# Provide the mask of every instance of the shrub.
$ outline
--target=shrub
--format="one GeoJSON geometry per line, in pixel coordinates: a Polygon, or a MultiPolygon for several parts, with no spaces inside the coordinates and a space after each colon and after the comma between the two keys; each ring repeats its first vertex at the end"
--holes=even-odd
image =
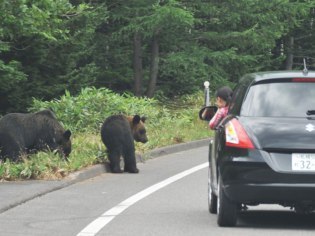
{"type": "Polygon", "coordinates": [[[113,114],[117,114],[134,115],[134,114],[145,115],[154,114],[156,101],[152,99],[143,99],[132,96],[128,94],[119,95],[106,88],[97,89],[95,88],[84,88],[78,96],[72,97],[68,91],[58,100],[57,99],[50,101],[42,101],[35,99],[33,100],[33,104],[29,111],[37,111],[41,109],[48,108],[53,110],[58,118],[63,122],[65,126],[73,131],[86,132],[97,131],[105,118],[113,114]]]}

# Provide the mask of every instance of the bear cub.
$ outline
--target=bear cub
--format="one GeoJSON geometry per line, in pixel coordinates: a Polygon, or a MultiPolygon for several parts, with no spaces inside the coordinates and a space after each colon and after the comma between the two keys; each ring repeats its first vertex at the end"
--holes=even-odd
{"type": "Polygon", "coordinates": [[[107,149],[110,164],[110,168],[113,173],[121,173],[123,172],[120,167],[120,158],[122,155],[124,162],[124,172],[134,173],[138,173],[139,171],[136,165],[135,148],[134,141],[139,142],[145,143],[149,140],[146,135],[146,130],[144,124],[146,118],[138,115],[133,116],[117,115],[112,115],[105,120],[101,128],[101,138],[107,149]]]}

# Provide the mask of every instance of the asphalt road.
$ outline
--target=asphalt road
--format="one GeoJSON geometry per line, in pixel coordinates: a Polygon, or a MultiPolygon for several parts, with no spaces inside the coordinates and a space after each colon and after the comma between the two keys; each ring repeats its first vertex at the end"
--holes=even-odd
{"type": "MultiPolygon", "coordinates": [[[[109,173],[109,167],[104,165],[100,164],[74,173],[62,180],[52,181],[37,181],[32,180],[28,181],[20,181],[0,182],[0,214],[19,205],[29,201],[33,199],[58,190],[79,182],[98,176],[104,173],[109,173]]],[[[173,145],[156,149],[148,153],[146,153],[142,159],[149,160],[158,157],[178,152],[196,148],[208,145],[209,141],[208,139],[202,139],[204,140],[199,140],[181,144],[173,145]]]]}
{"type": "MultiPolygon", "coordinates": [[[[256,207],[241,216],[236,227],[232,228],[219,228],[216,223],[216,215],[208,214],[207,203],[207,144],[188,148],[181,146],[177,152],[164,150],[154,158],[138,165],[140,174],[116,174],[106,173],[103,168],[102,173],[86,178],[81,176],[79,181],[79,174],[67,183],[54,184],[55,190],[48,190],[44,193],[4,211],[0,215],[0,235],[9,236],[21,235],[25,236],[50,235],[70,236],[105,235],[117,236],[122,235],[135,235],[139,236],[158,235],[186,236],[191,235],[240,235],[244,236],[261,235],[313,235],[315,215],[304,216],[296,215],[287,209],[273,205],[256,207]]],[[[2,184],[1,189],[1,202],[6,194],[2,184]]],[[[22,186],[25,194],[29,194],[26,187],[22,186]]],[[[43,182],[41,188],[45,187],[43,182]]],[[[35,189],[30,188],[29,192],[35,189]]]]}

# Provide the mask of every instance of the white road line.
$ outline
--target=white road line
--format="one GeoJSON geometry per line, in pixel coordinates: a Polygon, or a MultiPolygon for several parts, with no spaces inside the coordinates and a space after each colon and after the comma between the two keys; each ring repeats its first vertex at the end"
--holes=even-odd
{"type": "Polygon", "coordinates": [[[138,193],[134,195],[120,203],[116,206],[107,211],[88,225],[80,232],[76,236],[93,236],[95,235],[112,220],[121,213],[129,207],[144,198],[158,190],[184,177],[204,168],[208,166],[208,162],[202,164],[182,172],[167,179],[149,187],[138,193]]]}

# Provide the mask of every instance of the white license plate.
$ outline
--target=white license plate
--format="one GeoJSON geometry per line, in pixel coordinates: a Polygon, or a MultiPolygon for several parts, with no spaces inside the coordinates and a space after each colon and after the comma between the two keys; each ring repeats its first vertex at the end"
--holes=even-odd
{"type": "Polygon", "coordinates": [[[315,171],[315,154],[313,153],[293,153],[292,156],[292,170],[301,171],[315,171]]]}

